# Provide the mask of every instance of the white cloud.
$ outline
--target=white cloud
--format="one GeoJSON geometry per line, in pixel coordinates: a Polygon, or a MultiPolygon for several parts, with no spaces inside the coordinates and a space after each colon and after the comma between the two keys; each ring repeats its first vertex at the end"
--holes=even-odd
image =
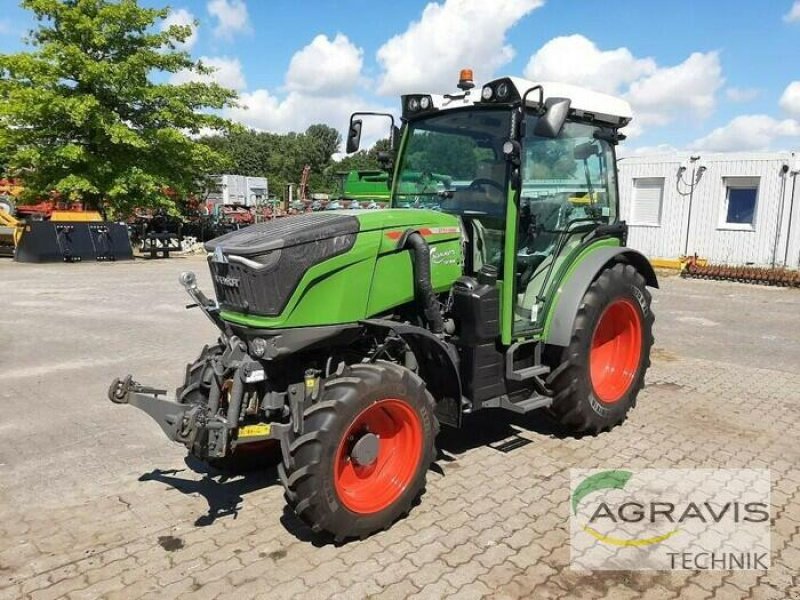
{"type": "MultiPolygon", "coordinates": [[[[332,39],[320,34],[307,45],[293,55],[286,76],[286,94],[282,95],[268,89],[257,89],[240,94],[236,107],[227,108],[224,112],[225,116],[252,128],[279,133],[304,131],[310,124],[321,123],[327,124],[345,133],[351,113],[357,110],[381,112],[396,112],[391,109],[366,101],[356,93],[356,89],[362,79],[363,50],[354,45],[344,34],[338,34],[332,39]]],[[[380,119],[365,119],[362,135],[362,148],[388,134],[388,122],[380,119]]]]}
{"type": "Polygon", "coordinates": [[[617,156],[621,158],[633,156],[675,154],[681,150],[670,144],[664,143],[652,146],[632,146],[628,144],[622,144],[617,149],[617,156]]]}
{"type": "Polygon", "coordinates": [[[317,35],[312,42],[294,54],[290,62],[286,77],[287,90],[313,95],[334,96],[352,91],[360,80],[363,61],[363,50],[355,46],[344,34],[337,34],[333,40],[324,35],[317,35]]]}
{"type": "Polygon", "coordinates": [[[779,102],[781,108],[791,115],[800,117],[800,81],[794,81],[787,86],[782,95],[779,102]]]}
{"type": "Polygon", "coordinates": [[[605,51],[599,49],[592,41],[581,35],[575,35],[557,37],[544,44],[530,59],[524,71],[525,77],[538,81],[555,81],[577,84],[607,93],[619,93],[623,85],[628,85],[640,78],[656,71],[656,62],[650,58],[637,59],[626,47],[605,51]]]}
{"type": "MultiPolygon", "coordinates": [[[[350,114],[356,110],[387,112],[387,107],[373,105],[354,95],[331,97],[312,96],[297,92],[290,92],[282,99],[266,89],[259,89],[240,94],[237,107],[226,109],[225,116],[252,128],[279,133],[285,133],[291,131],[303,131],[310,125],[316,123],[327,124],[343,132],[347,130],[350,114]]],[[[364,123],[362,148],[388,133],[388,122],[380,119],[366,119],[364,123]]]]}
{"type": "Polygon", "coordinates": [[[702,118],[709,116],[714,110],[716,103],[716,93],[724,82],[718,52],[694,52],[683,62],[676,66],[657,69],[654,73],[632,83],[626,95],[634,109],[634,115],[640,126],[654,125],[658,126],[665,125],[677,117],[687,115],[702,118]]]}
{"type": "Polygon", "coordinates": [[[199,60],[203,65],[215,69],[214,73],[208,75],[204,75],[185,70],[180,71],[171,75],[169,82],[177,85],[189,82],[202,82],[207,83],[214,82],[224,87],[239,90],[246,88],[246,83],[241,64],[238,58],[216,57],[211,57],[201,56],[199,60]]]}
{"type": "Polygon", "coordinates": [[[0,34],[5,35],[12,33],[12,29],[11,25],[8,21],[4,20],[0,20],[0,34]]]}
{"type": "Polygon", "coordinates": [[[761,91],[757,88],[747,88],[729,87],[725,90],[725,94],[728,100],[738,103],[745,103],[754,100],[761,95],[761,91]]]}
{"type": "Polygon", "coordinates": [[[196,43],[198,38],[198,33],[196,21],[194,15],[186,9],[181,8],[176,10],[171,10],[166,18],[162,21],[161,32],[174,25],[183,26],[189,26],[191,29],[191,35],[182,43],[175,43],[176,48],[188,51],[192,49],[196,43]]]}
{"type": "Polygon", "coordinates": [[[783,20],[788,23],[796,22],[800,21],[800,0],[795,0],[793,4],[788,13],[784,15],[783,20]]]}
{"type": "Polygon", "coordinates": [[[535,80],[555,80],[576,84],[623,97],[630,102],[634,111],[634,120],[626,130],[627,135],[635,137],[648,127],[663,126],[680,117],[706,118],[716,106],[716,95],[724,82],[718,52],[694,52],[682,63],[672,66],[659,66],[654,59],[637,57],[626,47],[607,50],[600,49],[592,40],[578,34],[554,38],[541,47],[530,59],[525,70],[525,76],[535,80]]]}
{"type": "Polygon", "coordinates": [[[477,79],[488,80],[496,70],[507,63],[514,57],[514,50],[506,41],[506,32],[523,17],[542,5],[545,0],[505,0],[501,2],[482,0],[446,0],[442,3],[432,2],[426,5],[419,21],[412,22],[406,31],[393,37],[381,46],[377,53],[377,59],[383,70],[378,87],[378,93],[388,95],[418,91],[446,92],[454,89],[460,68],[474,68],[477,79]]]}
{"type": "Polygon", "coordinates": [[[248,33],[252,31],[247,7],[243,0],[210,0],[207,5],[207,9],[210,15],[218,20],[218,23],[214,29],[214,35],[227,40],[231,40],[236,33],[248,33]]]}
{"type": "Polygon", "coordinates": [[[778,120],[766,115],[759,114],[755,115],[742,115],[734,118],[727,124],[714,130],[706,136],[697,140],[691,145],[693,148],[710,151],[730,151],[767,150],[773,147],[778,140],[786,139],[800,141],[800,123],[792,119],[778,120]]]}

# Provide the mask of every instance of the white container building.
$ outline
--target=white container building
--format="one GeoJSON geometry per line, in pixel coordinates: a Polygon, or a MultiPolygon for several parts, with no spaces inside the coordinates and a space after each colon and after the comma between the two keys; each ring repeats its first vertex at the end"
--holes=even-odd
{"type": "Polygon", "coordinates": [[[800,267],[800,156],[787,152],[768,153],[692,154],[677,154],[621,158],[618,164],[621,216],[629,225],[628,245],[651,258],[672,259],[696,254],[714,264],[800,267]]]}
{"type": "Polygon", "coordinates": [[[256,206],[267,200],[268,196],[268,183],[266,178],[226,174],[216,176],[216,187],[209,192],[207,202],[210,206],[220,204],[228,205],[237,204],[249,207],[256,206]]]}

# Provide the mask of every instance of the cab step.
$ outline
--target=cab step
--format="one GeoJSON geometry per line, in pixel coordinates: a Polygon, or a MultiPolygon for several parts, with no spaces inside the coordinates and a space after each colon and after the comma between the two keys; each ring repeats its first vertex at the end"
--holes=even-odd
{"type": "Polygon", "coordinates": [[[483,404],[483,408],[499,408],[513,412],[517,414],[526,414],[537,409],[546,408],[552,405],[553,398],[534,393],[534,395],[526,399],[515,402],[511,400],[505,395],[490,399],[483,404]]]}
{"type": "Polygon", "coordinates": [[[547,366],[542,364],[541,358],[542,344],[534,341],[523,341],[521,342],[516,342],[509,347],[506,352],[506,379],[519,382],[528,380],[548,374],[551,369],[547,366]],[[533,365],[517,369],[514,368],[515,358],[516,352],[523,347],[528,347],[533,344],[533,365]]]}

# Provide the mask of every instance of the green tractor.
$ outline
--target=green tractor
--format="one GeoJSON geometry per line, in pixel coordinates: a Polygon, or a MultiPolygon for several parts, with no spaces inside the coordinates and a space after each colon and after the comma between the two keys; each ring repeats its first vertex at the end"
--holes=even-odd
{"type": "MultiPolygon", "coordinates": [[[[650,363],[653,318],[649,288],[659,284],[647,259],[625,246],[627,226],[620,220],[615,149],[632,114],[626,101],[572,86],[501,77],[477,90],[466,73],[456,93],[442,96],[419,94],[402,96],[402,129],[390,124],[393,153],[391,207],[384,210],[319,212],[258,224],[219,237],[206,244],[216,301],[198,290],[194,273],[182,273],[181,284],[221,334],[189,367],[175,398],[126,378],[113,382],[108,395],[114,403],[135,405],[155,419],[169,438],[184,445],[198,458],[221,467],[268,442],[281,448],[279,471],[288,504],[315,532],[329,532],[339,541],[383,530],[408,511],[423,491],[440,424],[458,429],[467,415],[495,408],[523,415],[537,409],[576,435],[601,433],[623,422],[634,405],[650,363]]],[[[363,112],[352,116],[347,143],[349,153],[359,147],[363,112]]]]}

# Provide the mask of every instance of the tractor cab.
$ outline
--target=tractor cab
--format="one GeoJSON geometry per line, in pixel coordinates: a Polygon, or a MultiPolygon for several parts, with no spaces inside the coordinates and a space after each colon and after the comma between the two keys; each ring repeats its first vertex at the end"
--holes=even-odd
{"type": "MultiPolygon", "coordinates": [[[[505,341],[540,332],[545,324],[547,303],[560,279],[560,271],[589,242],[609,236],[624,244],[625,226],[619,222],[615,147],[625,136],[618,131],[632,120],[631,106],[622,99],[561,83],[539,83],[509,76],[486,83],[479,91],[474,87],[470,70],[461,71],[458,95],[410,94],[402,96],[402,138],[395,132],[397,153],[391,199],[391,207],[432,209],[459,216],[465,228],[464,273],[476,275],[483,269],[494,271],[502,284],[505,341]]],[[[356,114],[351,122],[349,150],[360,135],[361,126],[356,114]]]]}

